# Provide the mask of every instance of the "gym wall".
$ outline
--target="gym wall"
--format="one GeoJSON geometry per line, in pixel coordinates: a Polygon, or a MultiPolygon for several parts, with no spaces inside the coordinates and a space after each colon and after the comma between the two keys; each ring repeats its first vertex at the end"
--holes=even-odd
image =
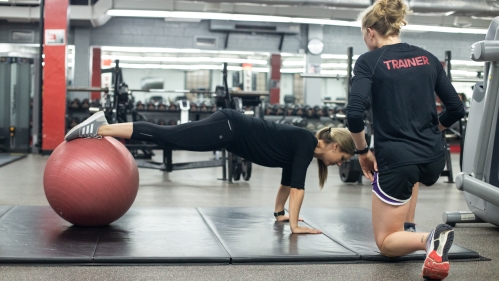
{"type": "MultiPolygon", "coordinates": [[[[195,37],[200,36],[217,38],[217,50],[224,50],[225,33],[209,32],[209,21],[202,21],[198,23],[188,23],[166,22],[161,19],[133,18],[113,18],[106,24],[100,27],[90,29],[90,44],[97,46],[130,46],[176,48],[200,48],[195,45],[195,37]]],[[[402,41],[423,47],[434,54],[440,59],[444,60],[444,52],[449,49],[453,55],[453,59],[464,60],[469,60],[469,50],[472,43],[482,40],[484,35],[439,33],[423,33],[407,32],[402,34],[402,41]]],[[[325,44],[324,53],[341,54],[346,54],[346,47],[353,46],[354,55],[359,55],[367,51],[358,27],[324,26],[324,33],[323,40],[325,44]]],[[[235,33],[230,35],[227,50],[236,50],[277,52],[279,43],[280,37],[275,35],[256,35],[235,33]]],[[[1,22],[0,27],[0,43],[15,43],[8,40],[11,30],[35,30],[35,40],[38,40],[38,23],[15,23],[1,22]]],[[[284,38],[282,52],[298,53],[300,49],[304,49],[306,41],[306,29],[302,27],[301,35],[295,36],[289,35],[284,38]]],[[[68,44],[74,44],[74,28],[68,33],[68,44]]]]}
{"type": "MultiPolygon", "coordinates": [[[[109,46],[183,48],[201,48],[195,44],[195,38],[199,36],[216,38],[216,49],[224,51],[225,33],[215,32],[209,32],[209,21],[191,22],[168,22],[161,19],[135,18],[113,18],[103,26],[95,28],[80,27],[71,29],[68,35],[68,44],[74,44],[78,48],[75,57],[74,86],[89,86],[89,46],[109,46]]],[[[442,60],[447,49],[453,53],[453,59],[462,60],[468,60],[471,43],[482,40],[483,35],[438,33],[427,33],[405,32],[402,36],[402,41],[425,48],[442,60]]],[[[359,55],[367,51],[359,29],[354,27],[323,26],[324,54],[346,54],[346,47],[353,46],[354,55],[359,55]]],[[[242,50],[274,53],[278,51],[280,36],[256,34],[232,33],[229,38],[227,50],[242,50]]],[[[166,77],[165,90],[171,90],[185,89],[185,71],[173,71],[151,70],[147,71],[127,69],[124,73],[130,88],[139,88],[134,83],[145,77],[166,77]]],[[[34,41],[38,40],[38,23],[15,23],[1,22],[0,27],[0,43],[12,43],[10,32],[17,30],[34,30],[34,41]]],[[[305,48],[305,43],[308,36],[306,25],[302,25],[300,35],[285,35],[281,52],[298,53],[305,48]]],[[[321,88],[321,99],[325,96],[344,97],[345,91],[344,80],[325,79],[321,88]]],[[[284,76],[281,82],[281,101],[285,95],[294,93],[293,79],[288,79],[284,76]]],[[[212,90],[221,82],[220,73],[213,71],[211,86],[212,90]]],[[[70,98],[76,95],[89,95],[85,93],[69,93],[70,98]]],[[[469,92],[468,86],[464,86],[463,92],[469,92]]]]}
{"type": "MultiPolygon", "coordinates": [[[[205,20],[195,23],[166,22],[162,19],[132,18],[112,18],[109,22],[102,26],[92,30],[92,45],[109,46],[128,46],[176,48],[203,48],[195,45],[195,36],[215,38],[217,47],[214,49],[224,50],[225,33],[221,32],[211,32],[209,29],[209,21],[205,20]]],[[[263,35],[261,34],[253,35],[238,33],[231,33],[229,37],[228,46],[227,50],[277,52],[280,40],[280,36],[276,35],[263,35]]],[[[282,52],[297,53],[300,48],[304,48],[301,42],[307,42],[300,36],[285,36],[283,44],[282,52]]]]}

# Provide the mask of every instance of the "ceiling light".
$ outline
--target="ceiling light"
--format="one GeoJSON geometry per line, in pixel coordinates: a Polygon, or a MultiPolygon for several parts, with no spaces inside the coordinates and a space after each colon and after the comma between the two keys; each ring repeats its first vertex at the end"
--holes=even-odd
{"type": "Polygon", "coordinates": [[[299,18],[279,16],[254,15],[250,14],[240,14],[218,13],[190,12],[177,12],[161,11],[139,10],[126,10],[112,9],[107,11],[107,15],[117,17],[141,17],[164,18],[172,17],[177,18],[194,18],[198,19],[221,20],[247,21],[268,22],[295,23],[332,25],[349,26],[361,27],[360,26],[359,22],[346,21],[323,19],[303,18],[299,18]]]}
{"type": "Polygon", "coordinates": [[[347,63],[322,63],[321,66],[321,68],[338,68],[345,69],[349,66],[348,65],[347,63]]]}
{"type": "Polygon", "coordinates": [[[102,46],[101,49],[102,51],[113,52],[119,52],[142,53],[196,53],[219,54],[223,54],[244,55],[253,56],[255,55],[270,56],[270,52],[262,52],[240,51],[212,50],[190,49],[163,48],[147,47],[129,47],[107,46],[102,46]]]}
{"type": "Polygon", "coordinates": [[[254,72],[269,72],[269,68],[253,67],[252,70],[254,72]]]}
{"type": "Polygon", "coordinates": [[[103,51],[125,52],[131,52],[152,53],[200,53],[201,51],[202,50],[196,49],[186,49],[164,48],[142,47],[127,47],[107,46],[102,46],[101,49],[103,51]]]}
{"type": "Polygon", "coordinates": [[[305,66],[305,62],[303,61],[293,61],[287,60],[289,61],[283,61],[282,64],[284,66],[305,66]]]}
{"type": "Polygon", "coordinates": [[[484,62],[477,62],[470,60],[469,61],[465,60],[451,60],[451,65],[458,65],[473,66],[482,67],[484,66],[484,62]]]}
{"type": "Polygon", "coordinates": [[[103,55],[102,58],[107,59],[125,61],[148,62],[202,62],[225,63],[238,63],[242,64],[244,63],[260,65],[267,65],[267,60],[247,59],[232,58],[212,57],[172,57],[142,56],[129,56],[107,55],[103,55]]]}
{"type": "Polygon", "coordinates": [[[290,53],[281,53],[281,55],[280,53],[281,57],[303,57],[303,55],[302,54],[290,53]]]}
{"type": "Polygon", "coordinates": [[[241,71],[242,69],[242,67],[240,66],[229,66],[228,65],[227,70],[232,71],[241,71]]]}
{"type": "MultiPolygon", "coordinates": [[[[218,65],[174,65],[152,64],[141,64],[119,63],[120,67],[126,69],[162,69],[185,70],[222,70],[224,66],[220,64],[218,65]]],[[[269,68],[252,68],[252,72],[269,72],[269,68]]],[[[243,67],[237,66],[228,66],[227,69],[233,71],[241,71],[243,67]]],[[[116,65],[112,62],[111,66],[113,67],[116,65]]]]}
{"type": "Polygon", "coordinates": [[[345,70],[321,70],[320,74],[331,75],[338,75],[345,76],[347,75],[347,71],[345,70]]]}
{"type": "MultiPolygon", "coordinates": [[[[302,18],[294,17],[272,16],[243,14],[215,13],[193,12],[178,12],[162,11],[140,10],[126,10],[112,9],[107,11],[107,15],[118,17],[131,17],[174,18],[191,18],[211,20],[222,20],[245,21],[272,22],[307,24],[314,24],[340,26],[360,27],[360,22],[347,21],[324,19],[302,18]]],[[[402,28],[402,30],[409,31],[439,32],[452,33],[481,34],[486,34],[488,30],[484,29],[458,28],[454,27],[431,26],[421,25],[414,25],[410,24],[402,28]]]]}
{"type": "Polygon", "coordinates": [[[141,10],[108,10],[106,15],[117,17],[121,16],[124,17],[142,17],[161,18],[165,18],[172,17],[172,12],[166,11],[141,10]]]}
{"type": "MultiPolygon", "coordinates": [[[[119,63],[120,67],[123,68],[147,69],[172,69],[189,70],[210,69],[220,69],[221,66],[217,65],[173,65],[151,64],[137,64],[119,63]]],[[[113,66],[114,68],[115,64],[113,62],[111,66],[113,66]]]]}
{"type": "MultiPolygon", "coordinates": [[[[331,54],[322,54],[321,57],[323,59],[348,59],[348,57],[347,55],[331,54]]],[[[351,58],[354,60],[358,59],[359,55],[355,55],[351,58]]]]}
{"type": "Polygon", "coordinates": [[[339,26],[360,27],[362,27],[361,26],[360,22],[356,21],[347,21],[335,20],[323,19],[303,18],[291,18],[291,23],[310,24],[328,25],[339,26]]]}
{"type": "Polygon", "coordinates": [[[402,31],[413,31],[434,32],[452,33],[469,34],[486,34],[488,29],[461,28],[455,27],[453,27],[433,26],[419,25],[407,25],[402,28],[402,31]]]}
{"type": "Polygon", "coordinates": [[[451,70],[451,74],[454,76],[462,76],[473,77],[477,77],[477,72],[473,72],[464,70],[451,70]]]}
{"type": "Polygon", "coordinates": [[[284,68],[279,71],[282,73],[304,73],[304,68],[290,68],[288,69],[284,68]]]}

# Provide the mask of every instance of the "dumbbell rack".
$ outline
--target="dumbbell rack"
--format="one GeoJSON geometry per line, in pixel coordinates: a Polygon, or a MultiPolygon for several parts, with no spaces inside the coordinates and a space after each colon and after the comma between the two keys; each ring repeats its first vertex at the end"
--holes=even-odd
{"type": "Polygon", "coordinates": [[[344,107],[332,106],[313,106],[305,105],[305,106],[290,104],[285,105],[279,104],[268,105],[265,110],[265,114],[264,119],[276,122],[282,124],[292,125],[306,129],[314,133],[325,127],[344,127],[344,122],[345,116],[344,111],[344,107]]]}

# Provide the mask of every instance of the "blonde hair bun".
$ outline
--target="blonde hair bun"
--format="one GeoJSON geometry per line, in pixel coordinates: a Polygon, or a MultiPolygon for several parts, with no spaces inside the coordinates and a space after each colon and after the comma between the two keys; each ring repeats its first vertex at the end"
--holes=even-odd
{"type": "Polygon", "coordinates": [[[400,34],[401,27],[407,25],[406,15],[410,13],[408,7],[403,0],[378,0],[371,6],[364,11],[361,15],[362,28],[363,30],[369,28],[375,29],[379,34],[386,37],[400,34]]]}

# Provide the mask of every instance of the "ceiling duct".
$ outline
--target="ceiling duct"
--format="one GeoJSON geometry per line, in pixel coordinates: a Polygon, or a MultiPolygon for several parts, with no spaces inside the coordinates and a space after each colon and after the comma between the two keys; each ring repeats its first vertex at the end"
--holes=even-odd
{"type": "MultiPolygon", "coordinates": [[[[218,0],[204,0],[201,2],[220,3],[235,3],[233,2],[242,3],[254,4],[277,5],[300,6],[324,6],[344,8],[366,8],[371,4],[371,0],[246,0],[240,1],[218,0]]],[[[194,1],[199,2],[198,0],[186,0],[189,1],[194,1]]]]}
{"type": "Polygon", "coordinates": [[[210,20],[210,30],[213,31],[239,32],[247,32],[275,34],[300,34],[300,24],[277,23],[255,22],[224,21],[216,20],[210,20]]]}
{"type": "Polygon", "coordinates": [[[408,0],[409,6],[414,12],[419,13],[452,13],[456,15],[481,16],[499,16],[499,6],[497,0],[408,0]]]}

